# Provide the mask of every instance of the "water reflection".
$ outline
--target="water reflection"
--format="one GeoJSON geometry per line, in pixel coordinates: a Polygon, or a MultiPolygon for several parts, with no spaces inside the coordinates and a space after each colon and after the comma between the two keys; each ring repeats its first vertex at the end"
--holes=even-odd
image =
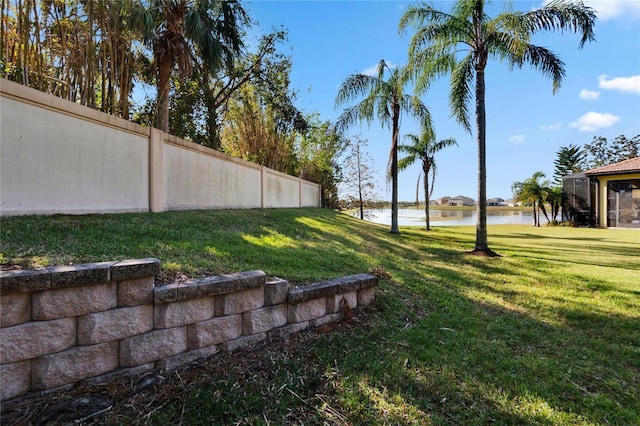
{"type": "MultiPolygon", "coordinates": [[[[476,225],[476,210],[459,210],[439,209],[437,210],[430,210],[430,226],[453,226],[476,225]]],[[[487,213],[487,225],[515,224],[529,224],[533,225],[533,216],[531,212],[500,210],[489,210],[487,213]]],[[[425,222],[425,214],[424,209],[405,208],[403,209],[398,209],[398,222],[399,226],[424,226],[425,222]]],[[[376,223],[390,225],[391,223],[391,209],[372,209],[370,210],[365,210],[365,220],[376,223]]],[[[541,223],[547,222],[543,215],[541,219],[541,223]]],[[[359,217],[358,212],[353,215],[359,217]]]]}

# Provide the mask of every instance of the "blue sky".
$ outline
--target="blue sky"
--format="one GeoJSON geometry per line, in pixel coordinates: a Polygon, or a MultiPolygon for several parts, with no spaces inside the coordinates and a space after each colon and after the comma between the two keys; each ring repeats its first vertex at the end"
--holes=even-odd
{"type": "MultiPolygon", "coordinates": [[[[525,179],[542,170],[551,180],[557,149],[570,144],[583,145],[599,135],[610,139],[622,134],[630,138],[640,133],[640,2],[632,0],[585,1],[597,11],[596,41],[578,50],[578,35],[551,33],[537,35],[532,42],[547,47],[565,62],[566,76],[559,92],[553,95],[551,80],[529,67],[510,71],[507,65],[493,61],[487,66],[486,77],[487,133],[487,197],[512,198],[511,183],[525,179]]],[[[341,83],[351,74],[370,71],[381,59],[396,65],[406,65],[410,34],[398,35],[397,24],[410,1],[283,1],[257,0],[247,4],[252,17],[257,20],[263,32],[282,26],[289,31],[289,41],[280,48],[293,59],[292,87],[298,94],[296,105],[306,113],[318,112],[323,119],[335,121],[343,109],[334,107],[335,96],[341,83]]],[[[445,149],[436,155],[438,173],[433,197],[461,195],[477,198],[477,153],[474,136],[467,133],[451,118],[448,102],[448,77],[436,81],[423,99],[430,110],[438,139],[454,137],[460,146],[445,149]]],[[[380,177],[378,185],[380,196],[389,201],[391,193],[384,180],[391,139],[390,132],[374,122],[370,125],[354,126],[348,133],[368,140],[368,150],[380,177]]],[[[399,200],[414,201],[416,182],[420,168],[416,164],[399,175],[399,200]]],[[[418,125],[406,116],[402,122],[401,135],[419,132],[418,125]]],[[[515,9],[526,11],[543,5],[541,1],[513,1],[515,9]]],[[[489,12],[492,16],[503,9],[504,2],[494,1],[489,12]]],[[[443,10],[452,6],[452,1],[434,1],[434,5],[443,10]]]]}

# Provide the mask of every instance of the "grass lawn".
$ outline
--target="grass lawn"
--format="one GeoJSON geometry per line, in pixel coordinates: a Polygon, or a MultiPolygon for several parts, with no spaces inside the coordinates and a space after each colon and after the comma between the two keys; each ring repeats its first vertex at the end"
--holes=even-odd
{"type": "Polygon", "coordinates": [[[8,268],[152,257],[160,258],[166,279],[256,269],[298,283],[374,270],[388,273],[391,279],[382,281],[375,302],[358,315],[358,322],[340,325],[328,333],[310,333],[290,341],[266,343],[259,353],[250,351],[222,355],[215,360],[168,376],[166,385],[180,391],[145,397],[144,405],[123,401],[101,423],[114,424],[148,423],[157,424],[415,424],[454,425],[465,424],[640,425],[640,231],[519,226],[489,226],[489,246],[503,257],[481,258],[464,254],[473,248],[476,227],[435,227],[431,232],[401,226],[401,235],[389,235],[387,227],[363,222],[340,213],[316,209],[205,211],[139,214],[3,218],[0,228],[1,264],[8,268]]]}

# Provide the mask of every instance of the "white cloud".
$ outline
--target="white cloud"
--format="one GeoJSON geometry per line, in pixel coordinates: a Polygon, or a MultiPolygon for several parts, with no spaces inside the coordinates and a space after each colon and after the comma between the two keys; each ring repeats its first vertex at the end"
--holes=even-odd
{"type": "Polygon", "coordinates": [[[609,127],[618,122],[620,118],[610,113],[606,113],[588,112],[580,117],[578,120],[570,124],[571,127],[576,128],[581,131],[595,131],[601,128],[609,127]]]}
{"type": "MultiPolygon", "coordinates": [[[[640,19],[640,3],[636,0],[584,0],[584,3],[595,10],[599,20],[605,21],[607,20],[622,19],[634,21],[640,19]]],[[[552,0],[545,0],[542,6],[549,4],[552,0]]]]}
{"type": "Polygon", "coordinates": [[[640,2],[633,0],[586,0],[585,4],[595,9],[599,20],[611,20],[619,18],[623,18],[629,20],[635,20],[640,19],[640,2]]]}
{"type": "Polygon", "coordinates": [[[580,91],[579,96],[581,99],[586,100],[595,100],[599,98],[600,94],[600,92],[595,91],[591,91],[584,89],[580,91]]]}
{"type": "MultiPolygon", "coordinates": [[[[376,64],[361,71],[361,73],[370,76],[377,76],[379,63],[376,63],[376,64]]],[[[396,64],[391,62],[385,61],[387,65],[390,69],[395,69],[398,65],[396,64]]]]}
{"type": "Polygon", "coordinates": [[[627,77],[616,77],[611,79],[606,75],[602,75],[598,77],[599,83],[599,87],[602,89],[612,90],[616,90],[629,93],[640,94],[640,75],[635,75],[627,77]]]}
{"type": "Polygon", "coordinates": [[[516,144],[522,144],[525,140],[525,135],[520,134],[518,135],[514,135],[509,137],[509,142],[516,144]]]}
{"type": "Polygon", "coordinates": [[[541,125],[540,128],[542,130],[557,130],[561,127],[562,123],[560,122],[558,122],[553,124],[547,125],[541,125]]]}

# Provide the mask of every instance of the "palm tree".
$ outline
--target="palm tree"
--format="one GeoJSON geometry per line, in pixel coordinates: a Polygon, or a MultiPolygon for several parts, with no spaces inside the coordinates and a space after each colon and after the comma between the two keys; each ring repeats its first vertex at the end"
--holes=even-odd
{"type": "Polygon", "coordinates": [[[371,76],[360,73],[349,76],[342,84],[336,97],[336,106],[340,106],[347,102],[364,96],[363,100],[359,103],[346,109],[337,120],[336,127],[341,132],[358,122],[366,121],[370,124],[376,117],[384,127],[390,128],[392,134],[388,174],[392,181],[392,217],[390,233],[399,235],[398,220],[398,140],[400,128],[401,114],[405,113],[418,119],[426,126],[431,127],[431,117],[427,108],[418,97],[404,93],[404,88],[407,81],[404,68],[400,67],[392,68],[382,59],[377,66],[377,76],[371,76]],[[385,73],[389,73],[388,79],[384,81],[385,73]]]}
{"type": "Polygon", "coordinates": [[[515,182],[512,186],[512,191],[514,195],[514,199],[533,206],[533,214],[534,226],[540,226],[539,211],[543,213],[549,223],[550,220],[545,207],[545,203],[550,202],[554,202],[554,195],[548,181],[542,182],[538,181],[546,176],[543,172],[537,171],[529,178],[521,182],[515,182]]]}
{"type": "Polygon", "coordinates": [[[452,114],[461,125],[470,133],[469,104],[472,98],[475,84],[475,121],[478,152],[478,188],[476,240],[473,254],[486,255],[497,255],[488,247],[486,221],[486,126],[485,103],[485,68],[490,58],[505,59],[511,67],[520,67],[527,63],[553,79],[553,93],[558,90],[565,74],[563,62],[548,49],[529,43],[532,35],[543,30],[569,31],[581,33],[580,49],[586,42],[595,40],[593,30],[596,18],[595,12],[580,1],[553,0],[542,8],[527,12],[507,10],[492,20],[485,12],[485,0],[457,0],[450,14],[423,3],[409,7],[403,15],[399,24],[400,31],[404,31],[409,26],[415,27],[417,31],[411,39],[409,51],[410,57],[409,66],[412,70],[418,94],[425,90],[434,77],[451,74],[451,88],[449,98],[452,114]],[[460,58],[459,53],[464,51],[468,53],[460,58]]]}
{"type": "Polygon", "coordinates": [[[404,170],[419,159],[422,163],[422,171],[424,175],[425,212],[426,218],[425,226],[427,231],[430,231],[429,208],[430,199],[434,187],[436,172],[435,154],[439,151],[447,147],[457,144],[456,140],[452,138],[441,140],[436,142],[433,130],[429,128],[423,128],[419,136],[412,134],[405,135],[405,137],[411,141],[411,145],[400,145],[399,150],[407,154],[407,157],[400,159],[398,166],[399,170],[404,170]],[[429,175],[431,172],[431,182],[429,182],[429,175]]]}
{"type": "Polygon", "coordinates": [[[562,205],[563,195],[563,191],[561,186],[551,186],[551,182],[545,181],[545,197],[544,201],[550,205],[551,211],[551,218],[553,222],[557,222],[557,217],[560,211],[562,205]]]}
{"type": "Polygon", "coordinates": [[[157,128],[166,132],[169,130],[169,105],[170,77],[176,65],[181,76],[190,76],[194,60],[200,60],[206,69],[215,72],[225,65],[230,68],[234,58],[240,51],[243,45],[241,38],[241,26],[248,22],[248,15],[237,0],[154,0],[149,7],[144,8],[140,0],[138,0],[138,7],[134,9],[134,19],[144,32],[146,41],[153,48],[153,68],[156,74],[157,86],[157,128]]]}

